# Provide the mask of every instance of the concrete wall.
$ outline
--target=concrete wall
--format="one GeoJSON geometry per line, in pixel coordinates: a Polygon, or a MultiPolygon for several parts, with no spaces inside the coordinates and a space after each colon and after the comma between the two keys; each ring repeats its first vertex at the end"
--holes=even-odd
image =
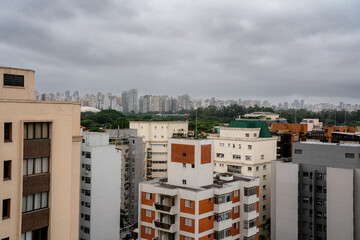
{"type": "Polygon", "coordinates": [[[278,161],[272,161],[272,190],[271,203],[272,217],[271,228],[272,230],[271,235],[271,239],[298,239],[298,176],[299,166],[296,164],[286,163],[278,161]]]}
{"type": "Polygon", "coordinates": [[[327,168],[327,240],[350,239],[354,239],[354,184],[354,170],[350,169],[327,168]]]}

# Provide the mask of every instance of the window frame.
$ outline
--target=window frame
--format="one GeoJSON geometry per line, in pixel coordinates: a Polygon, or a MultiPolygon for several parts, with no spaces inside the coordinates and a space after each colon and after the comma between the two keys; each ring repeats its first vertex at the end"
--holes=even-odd
{"type": "Polygon", "coordinates": [[[8,181],[11,180],[12,170],[12,160],[5,160],[3,164],[3,179],[4,181],[8,181]],[[5,171],[7,168],[7,176],[5,176],[5,171]],[[6,163],[8,163],[8,166],[6,166],[6,163]]]}
{"type": "Polygon", "coordinates": [[[2,220],[7,219],[11,217],[11,198],[7,199],[3,199],[2,204],[2,220]],[[7,209],[6,210],[6,211],[3,210],[7,209]]]}
{"type": "Polygon", "coordinates": [[[13,141],[12,134],[12,122],[5,122],[4,125],[4,142],[11,142],[13,141]]]}

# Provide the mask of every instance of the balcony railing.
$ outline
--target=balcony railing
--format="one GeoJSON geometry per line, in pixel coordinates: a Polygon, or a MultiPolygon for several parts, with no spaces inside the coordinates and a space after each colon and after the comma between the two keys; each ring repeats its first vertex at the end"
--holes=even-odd
{"type": "Polygon", "coordinates": [[[173,223],[171,224],[172,223],[168,223],[160,222],[159,220],[155,220],[157,221],[154,221],[156,227],[161,228],[166,230],[170,230],[171,226],[173,223]]]}
{"type": "Polygon", "coordinates": [[[154,204],[156,209],[158,210],[170,212],[172,207],[171,206],[163,205],[159,203],[156,203],[154,204]]]}

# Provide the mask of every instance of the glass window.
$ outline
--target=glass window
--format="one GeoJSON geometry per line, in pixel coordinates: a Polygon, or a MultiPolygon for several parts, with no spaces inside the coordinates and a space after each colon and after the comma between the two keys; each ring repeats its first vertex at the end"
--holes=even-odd
{"type": "Polygon", "coordinates": [[[32,211],[33,209],[33,195],[29,195],[25,198],[27,199],[26,205],[27,203],[26,211],[32,211]]]}
{"type": "Polygon", "coordinates": [[[28,159],[27,162],[28,162],[27,167],[27,175],[31,175],[34,173],[33,169],[34,171],[33,166],[34,168],[34,163],[33,159],[28,159]]]}
{"type": "Polygon", "coordinates": [[[49,158],[45,157],[43,158],[42,159],[42,172],[47,173],[45,172],[49,172],[49,164],[48,166],[49,162],[49,158]]]}
{"type": "Polygon", "coordinates": [[[41,173],[42,169],[42,159],[40,158],[36,158],[35,161],[35,169],[34,173],[37,174],[41,173]]]}
{"type": "Polygon", "coordinates": [[[41,193],[41,208],[45,208],[48,207],[48,192],[45,192],[41,193]]]}

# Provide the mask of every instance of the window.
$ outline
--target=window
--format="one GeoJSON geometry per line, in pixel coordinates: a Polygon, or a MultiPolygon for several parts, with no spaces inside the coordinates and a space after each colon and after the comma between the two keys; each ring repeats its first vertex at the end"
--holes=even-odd
{"type": "Polygon", "coordinates": [[[256,211],[256,203],[251,203],[253,204],[244,204],[244,212],[249,212],[256,211]]]}
{"type": "Polygon", "coordinates": [[[215,155],[219,158],[223,158],[224,156],[224,154],[222,153],[218,153],[215,155]]]}
{"type": "Polygon", "coordinates": [[[183,163],[183,167],[186,168],[186,163],[183,163]]]}
{"type": "Polygon", "coordinates": [[[305,196],[303,196],[303,203],[309,203],[309,197],[305,196]]]}
{"type": "Polygon", "coordinates": [[[256,194],[256,187],[251,187],[249,188],[244,188],[244,195],[247,196],[251,196],[256,194]]]}
{"type": "Polygon", "coordinates": [[[85,183],[90,184],[91,184],[91,178],[89,177],[85,177],[85,183]]]}
{"type": "Polygon", "coordinates": [[[264,160],[264,155],[261,155],[261,160],[264,160]]]}
{"type": "Polygon", "coordinates": [[[215,198],[215,204],[220,204],[232,201],[232,192],[228,193],[219,195],[215,195],[214,200],[215,198]]]}
{"type": "Polygon", "coordinates": [[[195,168],[195,164],[190,165],[193,167],[191,168],[195,168]]]}
{"type": "Polygon", "coordinates": [[[266,180],[267,176],[265,175],[263,175],[263,180],[266,180]]]}
{"type": "Polygon", "coordinates": [[[85,214],[84,217],[85,221],[90,221],[90,215],[85,214]]]}
{"type": "Polygon", "coordinates": [[[182,153],[182,156],[185,157],[186,157],[186,153],[182,153]]]}
{"type": "Polygon", "coordinates": [[[82,189],[84,190],[84,194],[87,196],[91,196],[91,191],[89,190],[82,189]]]}
{"type": "Polygon", "coordinates": [[[4,161],[3,177],[4,180],[10,180],[11,178],[11,162],[12,164],[11,160],[7,161],[4,161]]]}
{"type": "Polygon", "coordinates": [[[248,145],[248,150],[251,150],[252,149],[252,145],[248,145]]]}
{"type": "Polygon", "coordinates": [[[153,212],[149,210],[145,210],[145,216],[147,217],[151,217],[152,213],[153,212]]]}
{"type": "Polygon", "coordinates": [[[145,227],[145,229],[144,229],[146,234],[151,234],[151,228],[149,227],[145,227]]]}
{"type": "Polygon", "coordinates": [[[252,167],[248,167],[248,171],[252,171],[252,167]]]}
{"type": "Polygon", "coordinates": [[[245,136],[248,137],[249,137],[249,133],[246,133],[245,136]]]}
{"type": "Polygon", "coordinates": [[[24,75],[18,75],[8,74],[4,74],[3,77],[3,85],[5,86],[9,86],[24,87],[24,75]]]}
{"type": "Polygon", "coordinates": [[[266,165],[263,165],[263,170],[266,170],[266,165]]]}
{"type": "Polygon", "coordinates": [[[189,200],[185,200],[185,207],[190,208],[192,208],[192,202],[189,200]]]}
{"type": "Polygon", "coordinates": [[[183,179],[182,182],[182,184],[186,184],[186,180],[183,179]]]}
{"type": "Polygon", "coordinates": [[[235,144],[233,144],[233,148],[235,148],[235,144]]]}
{"type": "Polygon", "coordinates": [[[233,155],[233,159],[241,159],[241,155],[233,155]]]}
{"type": "Polygon", "coordinates": [[[42,158],[36,158],[24,159],[23,162],[23,174],[24,176],[37,174],[48,173],[49,171],[49,159],[48,157],[44,157],[42,158]]]}
{"type": "Polygon", "coordinates": [[[266,205],[263,205],[263,209],[265,212],[266,209],[266,205]]]}
{"type": "Polygon", "coordinates": [[[219,213],[215,213],[214,218],[215,221],[219,222],[227,220],[232,218],[232,210],[230,210],[225,212],[219,213]]]}
{"type": "Polygon", "coordinates": [[[11,199],[5,199],[4,201],[3,199],[2,210],[2,219],[9,218],[10,218],[10,203],[11,199]]]}
{"type": "Polygon", "coordinates": [[[152,199],[152,194],[150,193],[145,193],[145,199],[150,200],[152,199]]]}
{"type": "Polygon", "coordinates": [[[239,144],[238,147],[238,149],[241,149],[241,144],[239,144]]]}
{"type": "Polygon", "coordinates": [[[232,233],[231,235],[231,227],[220,231],[214,231],[214,239],[222,239],[224,238],[231,237],[232,233]]]}
{"type": "Polygon", "coordinates": [[[309,177],[309,172],[303,172],[303,177],[309,177]]]}
{"type": "Polygon", "coordinates": [[[263,190],[266,190],[266,185],[263,185],[263,190]]]}
{"type": "Polygon", "coordinates": [[[250,229],[256,226],[256,219],[254,219],[247,221],[245,219],[244,224],[244,229],[250,229]]]}
{"type": "Polygon", "coordinates": [[[12,140],[12,123],[4,123],[4,141],[7,142],[11,142],[12,140]]]}
{"type": "Polygon", "coordinates": [[[90,228],[88,227],[84,227],[84,231],[83,229],[84,233],[90,234],[90,228]]]}
{"type": "Polygon", "coordinates": [[[295,149],[294,152],[296,154],[302,154],[302,150],[300,149],[295,149]]]}
{"type": "Polygon", "coordinates": [[[48,207],[48,192],[43,192],[39,193],[23,196],[22,201],[22,213],[28,212],[39,209],[46,208],[48,207]]]}
{"type": "Polygon", "coordinates": [[[89,158],[90,160],[91,156],[91,152],[85,152],[85,158],[89,158]]]}
{"type": "Polygon", "coordinates": [[[49,139],[49,123],[45,122],[42,122],[38,123],[25,123],[24,126],[24,140],[41,139],[49,139]]]}
{"type": "MultiPolygon", "coordinates": [[[[184,236],[184,240],[193,240],[191,239],[193,238],[189,237],[184,236]]],[[[181,239],[181,238],[180,237],[180,239],[181,239]]]]}
{"type": "Polygon", "coordinates": [[[345,153],[345,158],[355,158],[355,154],[353,153],[345,153]]]}
{"type": "Polygon", "coordinates": [[[224,143],[219,143],[221,144],[219,145],[223,147],[224,145],[224,143]]]}
{"type": "Polygon", "coordinates": [[[316,173],[316,180],[322,180],[323,178],[323,174],[321,173],[316,173]]]}
{"type": "Polygon", "coordinates": [[[257,166],[256,169],[256,171],[259,171],[259,166],[257,166]]]}
{"type": "Polygon", "coordinates": [[[239,211],[239,206],[235,206],[237,207],[234,207],[234,213],[238,213],[239,211]]]}
{"type": "Polygon", "coordinates": [[[192,219],[186,218],[184,218],[184,224],[187,226],[192,226],[192,219]]]}
{"type": "Polygon", "coordinates": [[[263,200],[266,200],[266,195],[263,195],[263,200]]]}
{"type": "Polygon", "coordinates": [[[239,195],[239,190],[235,190],[234,193],[234,197],[238,197],[239,195]]]}
{"type": "Polygon", "coordinates": [[[245,160],[251,160],[251,156],[246,155],[245,158],[245,160]]]}

